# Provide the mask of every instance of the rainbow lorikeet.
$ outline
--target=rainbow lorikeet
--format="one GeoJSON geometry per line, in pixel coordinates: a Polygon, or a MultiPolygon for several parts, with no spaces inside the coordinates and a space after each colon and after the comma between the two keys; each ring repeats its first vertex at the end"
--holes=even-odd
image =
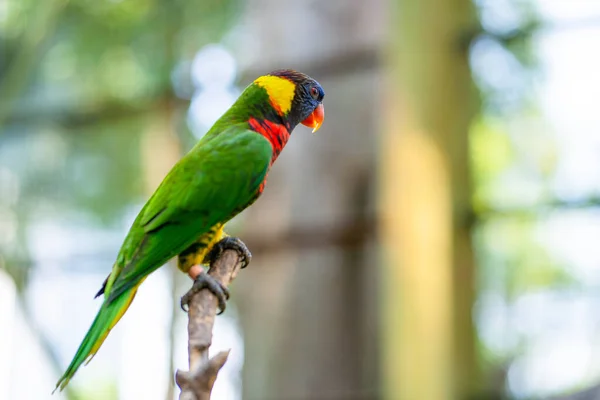
{"type": "MultiPolygon", "coordinates": [[[[249,253],[239,239],[226,237],[223,231],[224,224],[255,201],[263,193],[269,169],[287,142],[292,131],[299,122],[316,130],[321,126],[324,116],[323,100],[324,92],[319,83],[306,75],[292,70],[278,70],[257,79],[247,87],[236,101],[212,127],[207,133],[171,170],[137,216],[124,241],[111,272],[97,295],[104,295],[103,304],[66,371],[55,386],[63,390],[82,363],[92,359],[112,329],[129,307],[139,286],[147,276],[175,256],[179,255],[178,267],[195,279],[193,291],[208,287],[218,298],[222,311],[228,292],[198,266],[210,262],[223,247],[231,247],[239,251],[245,265],[249,262],[249,253]]],[[[188,299],[184,296],[182,306],[188,299]]]]}

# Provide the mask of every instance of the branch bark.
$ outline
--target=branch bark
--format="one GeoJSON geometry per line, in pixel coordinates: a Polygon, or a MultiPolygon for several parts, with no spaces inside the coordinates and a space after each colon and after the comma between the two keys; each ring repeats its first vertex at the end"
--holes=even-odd
{"type": "MultiPolygon", "coordinates": [[[[209,400],[212,389],[218,373],[227,360],[229,351],[222,351],[212,358],[208,358],[208,351],[212,341],[212,331],[218,306],[216,297],[209,290],[203,290],[193,295],[189,304],[188,319],[188,335],[189,371],[178,370],[176,374],[176,382],[181,390],[179,400],[209,400]]],[[[208,274],[227,287],[236,276],[241,266],[239,255],[236,250],[226,250],[218,260],[210,267],[208,274]]]]}

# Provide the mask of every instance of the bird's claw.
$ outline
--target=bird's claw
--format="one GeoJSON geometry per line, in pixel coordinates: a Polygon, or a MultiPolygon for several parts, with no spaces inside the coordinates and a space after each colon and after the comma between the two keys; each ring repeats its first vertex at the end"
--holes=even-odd
{"type": "Polygon", "coordinates": [[[229,236],[222,239],[213,246],[211,250],[207,255],[204,261],[209,265],[213,265],[219,258],[225,250],[230,249],[237,251],[241,261],[241,268],[244,268],[248,266],[252,258],[252,254],[244,243],[240,239],[236,237],[231,237],[229,236]]]}
{"type": "Polygon", "coordinates": [[[192,288],[183,296],[182,295],[180,305],[183,311],[188,312],[189,308],[189,303],[193,295],[204,289],[208,289],[217,298],[219,311],[217,315],[222,314],[226,308],[226,302],[230,296],[229,290],[223,285],[211,276],[204,272],[201,272],[194,281],[192,288]]]}
{"type": "MultiPolygon", "coordinates": [[[[215,279],[203,271],[196,278],[192,287],[181,299],[181,308],[186,312],[188,312],[189,303],[193,295],[203,289],[207,289],[214,294],[218,301],[219,310],[218,314],[222,314],[226,308],[226,302],[230,296],[228,289],[215,279]]],[[[225,237],[214,245],[203,261],[212,266],[221,256],[225,250],[230,249],[237,251],[241,262],[241,268],[248,266],[251,260],[252,256],[245,244],[239,238],[233,237],[225,237]]]]}

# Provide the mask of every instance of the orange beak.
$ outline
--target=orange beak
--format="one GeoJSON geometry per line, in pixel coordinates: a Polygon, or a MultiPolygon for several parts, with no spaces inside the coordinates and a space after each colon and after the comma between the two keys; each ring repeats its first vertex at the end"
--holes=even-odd
{"type": "Polygon", "coordinates": [[[323,122],[324,118],[324,107],[321,102],[310,115],[303,121],[301,123],[306,126],[313,129],[313,134],[319,129],[323,122]]]}

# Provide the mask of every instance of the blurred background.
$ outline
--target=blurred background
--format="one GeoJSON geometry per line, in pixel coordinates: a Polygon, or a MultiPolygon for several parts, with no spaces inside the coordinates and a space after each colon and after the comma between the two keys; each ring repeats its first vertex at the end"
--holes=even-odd
{"type": "Polygon", "coordinates": [[[217,400],[408,399],[599,399],[600,391],[600,201],[600,3],[596,0],[245,0],[44,0],[0,0],[0,399],[175,399],[179,393],[172,380],[176,368],[187,368],[187,318],[177,304],[192,282],[170,264],[153,274],[141,288],[134,303],[90,365],[81,369],[66,391],[50,396],[56,380],[67,366],[101,303],[92,299],[109,271],[132,220],[175,161],[187,151],[254,78],[277,68],[296,68],[316,78],[325,89],[326,123],[316,135],[299,126],[272,171],[264,196],[250,209],[230,223],[228,231],[242,238],[254,254],[252,265],[237,277],[227,312],[217,320],[212,352],[232,347],[230,359],[218,377],[213,397],[217,400]]]}

